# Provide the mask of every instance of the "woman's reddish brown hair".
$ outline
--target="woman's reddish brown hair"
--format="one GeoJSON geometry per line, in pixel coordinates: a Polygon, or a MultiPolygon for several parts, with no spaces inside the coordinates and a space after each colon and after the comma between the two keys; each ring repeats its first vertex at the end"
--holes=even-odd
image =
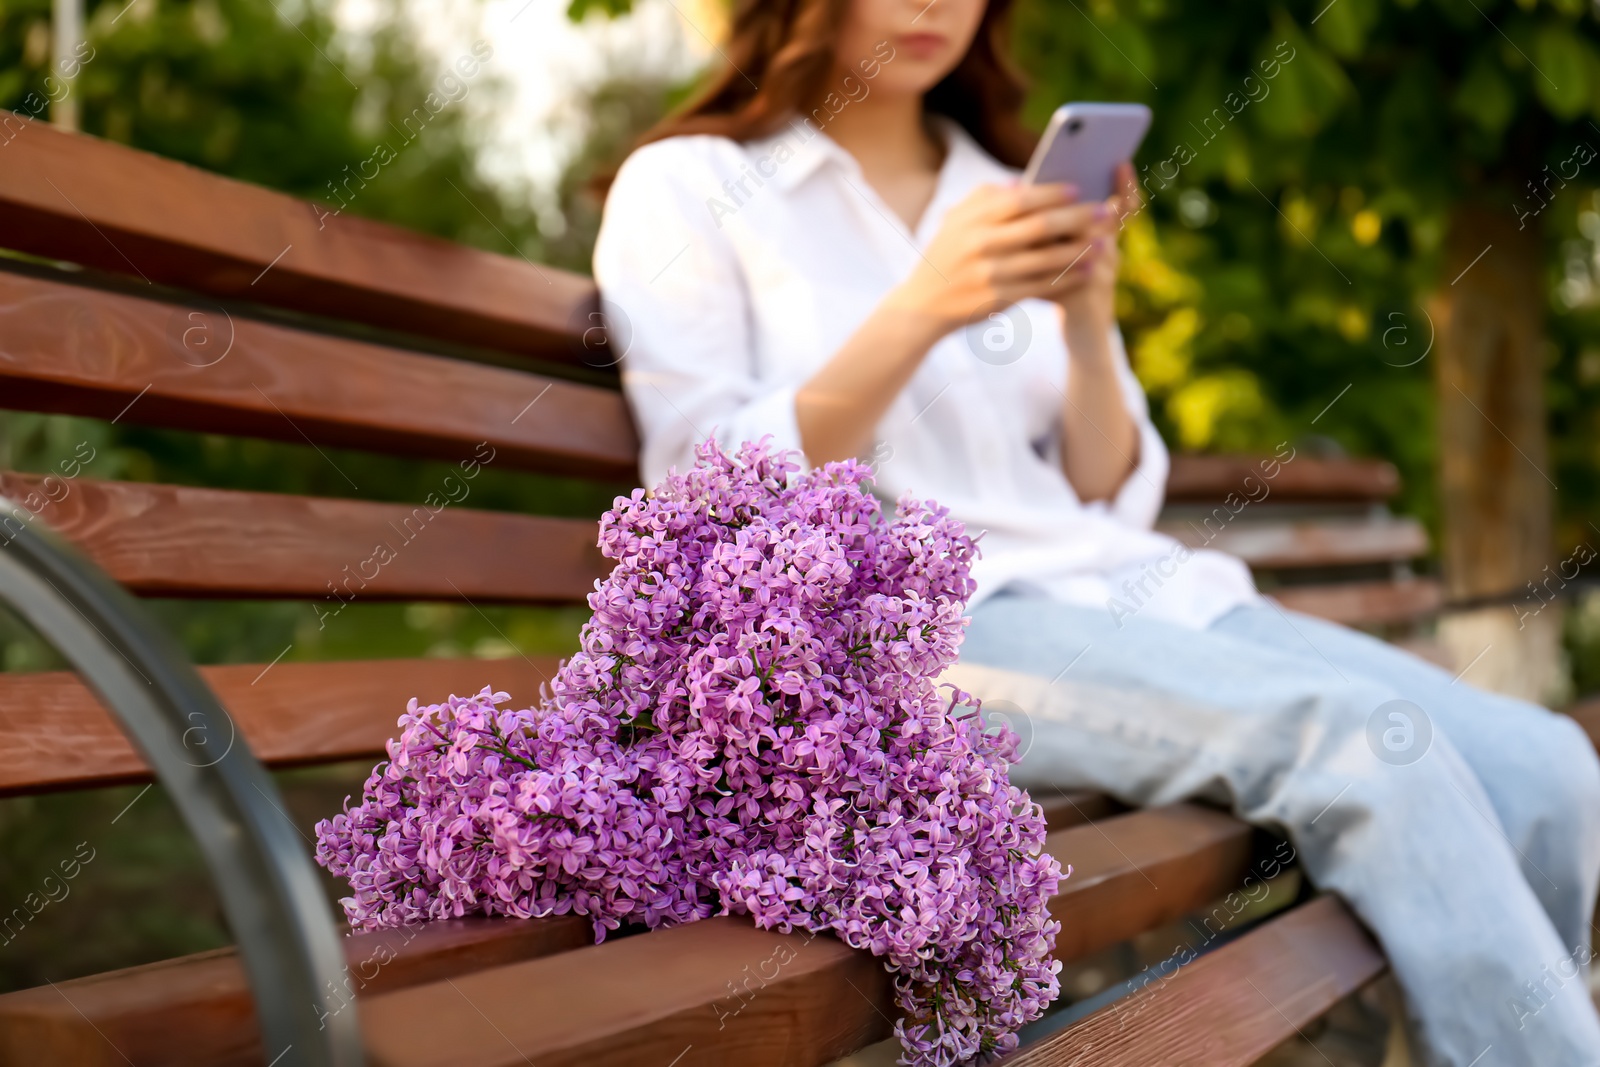
{"type": "MultiPolygon", "coordinates": [[[[641,144],[677,135],[712,134],[743,142],[767,136],[825,95],[834,69],[835,46],[849,0],[739,0],[732,18],[730,38],[723,51],[728,61],[699,94],[644,135],[641,144]]],[[[1008,61],[1010,0],[989,0],[971,47],[956,68],[925,96],[926,111],[951,117],[996,159],[1013,166],[1024,166],[1038,138],[1020,120],[1025,93],[1024,82],[1008,61]]]]}

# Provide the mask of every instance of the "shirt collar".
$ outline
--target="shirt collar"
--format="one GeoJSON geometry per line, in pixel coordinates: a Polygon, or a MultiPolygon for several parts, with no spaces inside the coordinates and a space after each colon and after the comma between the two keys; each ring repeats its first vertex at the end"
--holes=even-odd
{"type": "Polygon", "coordinates": [[[794,117],[771,136],[746,143],[754,168],[773,185],[785,192],[794,189],[825,165],[830,164],[846,168],[848,174],[859,175],[859,167],[853,157],[833,140],[822,133],[811,118],[794,117]]]}
{"type": "Polygon", "coordinates": [[[971,135],[961,124],[945,116],[934,116],[934,123],[943,133],[946,139],[947,153],[941,176],[950,178],[957,185],[974,185],[984,182],[1000,182],[1015,176],[1018,172],[994,159],[971,135]]]}
{"type": "MultiPolygon", "coordinates": [[[[842,167],[847,176],[860,179],[860,168],[854,157],[817,127],[811,118],[795,117],[773,135],[746,143],[753,166],[781,191],[793,190],[827,164],[842,167]],[[769,178],[764,172],[773,171],[769,178]]],[[[986,181],[1003,181],[1015,173],[988,155],[959,123],[944,116],[934,116],[934,123],[945,136],[947,152],[940,174],[940,186],[968,187],[986,181]]]]}

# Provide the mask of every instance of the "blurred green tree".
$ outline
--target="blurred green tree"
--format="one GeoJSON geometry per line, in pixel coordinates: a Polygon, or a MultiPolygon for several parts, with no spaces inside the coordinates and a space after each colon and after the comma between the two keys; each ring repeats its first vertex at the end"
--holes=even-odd
{"type": "MultiPolygon", "coordinates": [[[[451,104],[432,116],[418,137],[405,124],[447,73],[415,41],[398,0],[385,0],[375,29],[360,41],[335,32],[331,5],[316,0],[87,0],[85,59],[72,91],[80,103],[84,131],[237,178],[339,206],[341,178],[387,142],[396,158],[350,201],[350,211],[499,251],[536,257],[541,253],[532,209],[513,200],[475,170],[476,143],[461,100],[470,93],[494,93],[498,86],[486,70],[447,94],[451,104]]],[[[50,88],[50,0],[7,0],[0,8],[0,106],[45,119],[50,88]]]]}
{"type": "MultiPolygon", "coordinates": [[[[1582,0],[1315,0],[1207,5],[1156,0],[1021,0],[1016,35],[1019,61],[1034,76],[1033,117],[1068,99],[1138,99],[1151,104],[1157,120],[1137,163],[1149,206],[1131,232],[1124,311],[1137,366],[1171,438],[1188,448],[1258,448],[1289,435],[1322,434],[1353,452],[1394,459],[1406,475],[1409,508],[1438,522],[1435,465],[1443,462],[1443,502],[1455,516],[1477,514],[1501,525],[1502,566],[1474,557],[1484,540],[1454,546],[1462,570],[1489,570],[1467,594],[1518,589],[1548,556],[1551,488],[1560,485],[1563,542],[1584,540],[1597,504],[1595,419],[1600,403],[1600,289],[1596,285],[1600,158],[1600,27],[1582,0]],[[1550,459],[1538,451],[1547,419],[1554,436],[1550,459]]],[[[1479,536],[1470,529],[1443,531],[1448,539],[1479,536]]]]}
{"type": "Polygon", "coordinates": [[[678,85],[661,78],[614,71],[593,84],[579,89],[567,102],[560,122],[579,133],[577,147],[563,168],[553,191],[562,222],[562,231],[545,236],[548,262],[587,275],[604,203],[600,183],[624,158],[639,135],[662,117],[670,105],[685,94],[691,85],[678,85]]]}

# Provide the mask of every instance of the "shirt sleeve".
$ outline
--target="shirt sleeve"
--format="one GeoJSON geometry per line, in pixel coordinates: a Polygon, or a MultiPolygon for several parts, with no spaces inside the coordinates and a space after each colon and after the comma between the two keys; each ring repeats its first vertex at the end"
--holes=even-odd
{"type": "Polygon", "coordinates": [[[1137,465],[1110,501],[1097,501],[1086,506],[1093,510],[1103,510],[1127,525],[1142,529],[1152,529],[1163,504],[1170,465],[1169,451],[1150,418],[1148,399],[1132,370],[1120,329],[1114,327],[1112,333],[1112,352],[1125,401],[1138,430],[1139,452],[1137,465]]]}
{"type": "Polygon", "coordinates": [[[660,480],[670,467],[691,467],[696,446],[710,436],[727,452],[745,441],[770,436],[775,449],[800,451],[800,435],[794,412],[798,383],[759,381],[753,348],[748,289],[726,229],[727,212],[713,214],[711,198],[721,194],[712,153],[740,151],[735,145],[712,138],[680,138],[649,144],[628,157],[610,189],[594,253],[594,272],[608,320],[626,343],[620,362],[622,382],[641,437],[641,471],[647,485],[660,480]]]}

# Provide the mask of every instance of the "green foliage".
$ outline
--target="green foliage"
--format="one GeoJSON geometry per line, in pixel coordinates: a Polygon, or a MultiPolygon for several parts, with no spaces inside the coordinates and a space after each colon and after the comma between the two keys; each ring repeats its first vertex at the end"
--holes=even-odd
{"type": "MultiPolygon", "coordinates": [[[[539,252],[531,209],[513,203],[475,171],[473,139],[460,101],[467,95],[497,92],[488,70],[460,80],[463,88],[444,93],[439,81],[452,73],[427,62],[396,16],[354,48],[336,37],[328,5],[248,0],[88,0],[85,58],[74,89],[85,131],[262,185],[376,218],[501,251],[539,252]],[[345,184],[385,144],[396,156],[373,179],[345,184]],[[431,93],[443,109],[424,107],[431,93]]],[[[43,118],[53,87],[49,51],[50,0],[6,0],[0,11],[0,106],[43,118]]]]}
{"type": "MultiPolygon", "coordinates": [[[[1123,321],[1136,362],[1168,437],[1189,449],[1266,448],[1287,435],[1392,459],[1403,468],[1410,511],[1433,516],[1432,359],[1418,359],[1434,329],[1423,305],[1440,280],[1440,247],[1455,205],[1471,200],[1526,211],[1529,181],[1570,156],[1576,144],[1600,145],[1600,25],[1582,2],[1464,0],[1245,2],[1225,7],[1178,0],[1132,4],[1021,0],[1015,37],[1019,59],[1035,80],[1029,110],[1037,121],[1065,100],[1132,99],[1150,103],[1157,119],[1137,162],[1149,206],[1130,229],[1123,321]]],[[[1577,372],[1600,346],[1594,238],[1573,227],[1600,178],[1600,164],[1590,164],[1537,219],[1549,250],[1552,426],[1566,542],[1600,511],[1597,493],[1568,490],[1594,484],[1593,417],[1600,383],[1577,372]]]]}
{"type": "Polygon", "coordinates": [[[580,21],[592,10],[608,17],[614,17],[630,13],[633,7],[632,0],[570,0],[567,12],[568,17],[574,21],[580,21]]]}
{"type": "MultiPolygon", "coordinates": [[[[231,941],[199,852],[162,787],[125,786],[114,788],[0,799],[0,850],[7,858],[0,870],[0,917],[10,921],[0,936],[0,990],[23,988],[220,947],[231,941]]],[[[278,772],[275,777],[292,823],[307,837],[316,820],[339,808],[346,796],[357,794],[369,768],[361,763],[278,772]]],[[[339,892],[332,879],[322,879],[331,899],[339,892]]]]}
{"type": "Polygon", "coordinates": [[[140,799],[141,786],[129,787],[0,800],[0,843],[8,859],[0,875],[0,912],[12,920],[0,949],[0,981],[6,989],[38,985],[103,969],[213,948],[229,942],[194,842],[184,831],[164,793],[154,789],[140,799]]]}
{"type": "Polygon", "coordinates": [[[688,87],[637,77],[612,76],[576,96],[568,121],[583,135],[554,189],[564,225],[562,232],[548,235],[545,246],[547,262],[587,274],[600,220],[606,181],[642,132],[654,124],[688,87]]]}
{"type": "Polygon", "coordinates": [[[1538,98],[1554,115],[1563,120],[1572,120],[1588,111],[1592,92],[1590,82],[1594,74],[1597,58],[1591,45],[1573,32],[1573,28],[1565,23],[1550,21],[1540,26],[1534,38],[1533,61],[1539,75],[1532,83],[1538,98]]]}

